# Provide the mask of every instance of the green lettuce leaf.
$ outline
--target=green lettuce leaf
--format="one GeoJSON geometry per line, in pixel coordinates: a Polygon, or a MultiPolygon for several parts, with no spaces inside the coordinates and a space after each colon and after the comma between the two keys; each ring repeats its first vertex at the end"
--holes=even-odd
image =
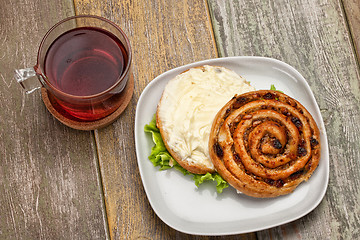
{"type": "Polygon", "coordinates": [[[217,183],[216,188],[218,193],[222,193],[223,189],[227,188],[229,186],[227,182],[217,173],[206,173],[206,174],[199,175],[201,174],[193,174],[193,179],[195,182],[195,184],[197,187],[205,181],[216,181],[217,183]]]}
{"type": "Polygon", "coordinates": [[[282,93],[284,92],[280,90],[277,90],[274,84],[271,84],[270,89],[271,90],[278,91],[282,93]]]}
{"type": "Polygon", "coordinates": [[[229,186],[227,182],[217,173],[195,174],[191,173],[185,169],[179,164],[177,163],[167,150],[163,141],[159,130],[156,125],[156,116],[154,116],[150,123],[144,126],[144,131],[147,133],[151,133],[154,144],[151,150],[151,153],[148,158],[152,162],[155,167],[160,166],[159,170],[164,170],[172,168],[177,169],[185,175],[192,175],[196,186],[199,187],[199,185],[206,181],[216,181],[216,188],[218,193],[222,193],[223,189],[227,188],[229,186]]]}

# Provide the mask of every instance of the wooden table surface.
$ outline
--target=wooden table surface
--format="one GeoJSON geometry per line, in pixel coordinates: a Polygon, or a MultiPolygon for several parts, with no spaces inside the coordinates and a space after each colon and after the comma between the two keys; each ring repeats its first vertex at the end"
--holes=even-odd
{"type": "Polygon", "coordinates": [[[359,74],[360,38],[360,0],[285,0],[271,1],[249,0],[132,0],[2,0],[0,7],[0,239],[360,239],[360,190],[360,78],[359,74]],[[164,224],[156,215],[150,206],[143,187],[135,154],[134,131],[135,110],[138,98],[147,84],[160,74],[175,67],[201,60],[226,56],[264,56],[279,59],[295,67],[307,80],[320,107],[328,136],[330,159],[330,177],[327,192],[323,200],[315,210],[298,220],[284,225],[261,231],[241,235],[213,237],[188,235],[177,231],[164,224]],[[92,14],[102,16],[117,23],[128,34],[133,50],[133,73],[135,81],[134,95],[128,107],[118,120],[108,127],[93,131],[77,131],[63,125],[53,118],[42,103],[40,91],[27,96],[13,78],[13,70],[35,65],[37,50],[43,35],[56,22],[66,17],[80,14],[92,14]]]}

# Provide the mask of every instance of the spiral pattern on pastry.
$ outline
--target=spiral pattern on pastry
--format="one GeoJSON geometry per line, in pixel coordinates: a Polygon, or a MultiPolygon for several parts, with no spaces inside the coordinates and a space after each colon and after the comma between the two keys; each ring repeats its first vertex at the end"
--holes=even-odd
{"type": "Polygon", "coordinates": [[[231,100],[219,111],[214,120],[211,131],[209,142],[209,150],[211,159],[220,175],[231,185],[244,194],[255,197],[274,197],[290,193],[302,182],[308,180],[318,165],[320,157],[320,136],[318,128],[310,113],[296,100],[278,91],[260,90],[236,96],[231,100]]]}

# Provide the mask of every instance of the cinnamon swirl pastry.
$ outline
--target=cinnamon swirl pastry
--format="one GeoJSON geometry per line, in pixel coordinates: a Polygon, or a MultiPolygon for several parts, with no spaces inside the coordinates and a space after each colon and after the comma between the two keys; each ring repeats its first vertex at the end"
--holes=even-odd
{"type": "Polygon", "coordinates": [[[212,125],[209,142],[209,150],[211,159],[218,173],[231,185],[239,191],[250,196],[263,198],[268,197],[274,197],[290,193],[302,182],[308,180],[318,165],[320,157],[320,139],[318,127],[309,112],[298,101],[278,91],[260,90],[238,95],[228,102],[217,114],[212,125]]]}

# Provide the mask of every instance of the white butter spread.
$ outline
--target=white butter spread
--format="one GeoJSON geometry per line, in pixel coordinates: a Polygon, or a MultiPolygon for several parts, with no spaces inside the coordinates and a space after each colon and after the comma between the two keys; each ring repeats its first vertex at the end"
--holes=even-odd
{"type": "Polygon", "coordinates": [[[205,65],[204,70],[199,68],[193,68],[177,76],[168,82],[163,93],[161,103],[158,110],[158,116],[163,124],[163,128],[170,134],[168,145],[181,156],[182,160],[197,164],[206,166],[213,169],[214,168],[209,156],[208,144],[211,126],[214,118],[219,110],[230,100],[236,95],[255,90],[255,88],[251,86],[241,77],[231,70],[221,67],[216,67],[205,65]]]}

